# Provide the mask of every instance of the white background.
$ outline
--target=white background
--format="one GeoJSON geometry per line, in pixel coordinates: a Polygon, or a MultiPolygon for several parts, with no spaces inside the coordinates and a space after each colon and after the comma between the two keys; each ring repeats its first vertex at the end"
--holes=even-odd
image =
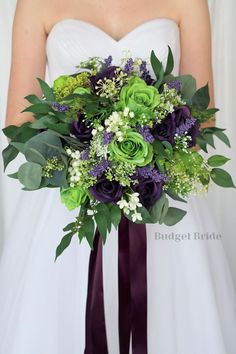
{"type": "MultiPolygon", "coordinates": [[[[235,112],[236,70],[235,65],[236,53],[235,26],[236,4],[235,0],[209,0],[209,5],[211,14],[212,28],[213,62],[213,66],[215,85],[215,96],[216,106],[220,108],[220,112],[217,115],[217,125],[226,128],[232,144],[232,149],[230,150],[221,143],[217,144],[218,152],[232,158],[228,164],[227,169],[233,176],[236,182],[236,116],[235,112]]],[[[236,284],[236,219],[236,190],[214,187],[207,201],[217,222],[221,227],[215,231],[221,233],[224,245],[234,279],[236,284]]],[[[11,29],[16,1],[14,0],[0,0],[0,126],[2,129],[5,118],[6,99],[10,65],[11,47],[11,29]]],[[[2,159],[0,159],[0,246],[7,235],[5,230],[13,222],[12,217],[14,209],[17,203],[17,199],[19,195],[20,187],[17,181],[10,179],[3,174],[2,159]]],[[[0,133],[0,149],[6,146],[6,138],[0,133]]],[[[7,173],[14,172],[18,169],[14,165],[8,169],[7,173]]]]}

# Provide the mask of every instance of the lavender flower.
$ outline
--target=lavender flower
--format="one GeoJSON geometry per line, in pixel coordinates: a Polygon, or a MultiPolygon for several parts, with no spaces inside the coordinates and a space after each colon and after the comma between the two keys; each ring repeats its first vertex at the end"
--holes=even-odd
{"type": "Polygon", "coordinates": [[[155,139],[154,138],[150,131],[149,127],[145,126],[141,127],[142,126],[137,126],[136,128],[137,130],[143,137],[146,142],[153,143],[155,139]]]}
{"type": "Polygon", "coordinates": [[[147,68],[147,62],[143,60],[140,65],[140,70],[142,73],[141,77],[147,84],[151,84],[153,80],[152,79],[150,75],[149,70],[147,68]]]}
{"type": "Polygon", "coordinates": [[[69,110],[69,106],[67,105],[62,105],[57,102],[55,102],[51,105],[58,111],[61,112],[65,112],[69,110]]]}
{"type": "Polygon", "coordinates": [[[129,58],[126,63],[124,67],[124,72],[128,74],[128,75],[131,74],[132,70],[133,70],[133,66],[134,62],[132,58],[129,58]]]}
{"type": "Polygon", "coordinates": [[[109,142],[110,144],[114,136],[114,133],[110,132],[104,132],[103,137],[103,142],[106,146],[107,144],[108,146],[109,142]]]}
{"type": "Polygon", "coordinates": [[[180,91],[181,89],[181,82],[180,82],[177,80],[173,80],[171,81],[167,84],[168,86],[168,88],[172,89],[173,87],[176,91],[180,91]]]}
{"type": "Polygon", "coordinates": [[[88,160],[89,158],[90,150],[91,149],[87,148],[81,152],[80,157],[81,160],[88,160]]]}
{"type": "Polygon", "coordinates": [[[104,60],[106,68],[107,68],[111,65],[112,61],[112,56],[110,55],[106,58],[104,59],[106,60],[104,60]]]}
{"type": "Polygon", "coordinates": [[[186,123],[181,124],[180,126],[176,128],[176,132],[178,135],[182,135],[189,131],[190,128],[195,125],[196,121],[197,120],[193,117],[189,117],[185,122],[186,123]]]}
{"type": "Polygon", "coordinates": [[[103,159],[103,160],[93,167],[93,169],[89,172],[90,176],[95,177],[101,177],[103,173],[107,168],[109,165],[109,161],[105,159],[103,159]]]}
{"type": "Polygon", "coordinates": [[[155,168],[149,165],[148,166],[142,167],[138,167],[137,170],[137,176],[138,178],[142,178],[149,179],[149,178],[155,182],[161,182],[165,183],[168,179],[168,177],[165,173],[161,173],[155,168]]]}

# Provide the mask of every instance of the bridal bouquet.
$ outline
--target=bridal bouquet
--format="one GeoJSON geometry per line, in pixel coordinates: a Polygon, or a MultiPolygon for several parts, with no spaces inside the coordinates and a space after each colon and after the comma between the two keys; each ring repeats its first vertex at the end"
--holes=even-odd
{"type": "Polygon", "coordinates": [[[57,258],[70,243],[73,235],[77,234],[80,241],[85,238],[93,248],[93,239],[96,225],[104,241],[113,224],[118,227],[122,215],[136,223],[163,223],[169,226],[179,222],[187,212],[177,208],[169,207],[169,198],[184,202],[192,194],[207,192],[211,180],[222,187],[234,187],[231,176],[221,167],[229,160],[225,156],[215,155],[206,159],[193,148],[197,143],[205,153],[208,145],[214,147],[214,136],[230,146],[229,140],[222,129],[215,127],[201,129],[200,124],[208,120],[218,109],[209,109],[209,96],[208,85],[196,90],[196,81],[191,75],[173,76],[174,62],[170,47],[165,68],[152,50],[150,57],[150,63],[156,78],[151,77],[146,61],[139,58],[123,57],[119,66],[113,65],[111,56],[105,59],[94,57],[80,63],[75,74],[59,76],[50,88],[44,80],[38,79],[43,93],[42,97],[31,95],[25,97],[31,105],[22,112],[32,112],[35,118],[35,122],[27,122],[19,127],[12,125],[3,129],[4,134],[11,139],[3,154],[5,168],[20,152],[25,156],[26,162],[22,164],[17,172],[8,176],[20,180],[24,190],[30,191],[42,188],[60,188],[60,198],[69,210],[79,208],[77,218],[63,229],[66,233],[56,251],[57,258]]]}

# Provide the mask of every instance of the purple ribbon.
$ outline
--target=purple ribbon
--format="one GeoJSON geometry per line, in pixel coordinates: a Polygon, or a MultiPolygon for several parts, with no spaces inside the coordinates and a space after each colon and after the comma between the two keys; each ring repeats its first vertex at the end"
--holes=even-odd
{"type": "MultiPolygon", "coordinates": [[[[118,270],[119,312],[119,338],[120,354],[129,354],[131,332],[132,334],[132,354],[147,354],[147,286],[146,263],[146,228],[144,224],[135,224],[123,216],[118,227],[118,242],[119,246],[118,263],[118,270]]],[[[88,281],[88,288],[86,310],[86,341],[84,354],[108,354],[107,338],[106,333],[103,287],[102,264],[102,237],[96,229],[94,240],[94,247],[90,255],[88,281]]]]}

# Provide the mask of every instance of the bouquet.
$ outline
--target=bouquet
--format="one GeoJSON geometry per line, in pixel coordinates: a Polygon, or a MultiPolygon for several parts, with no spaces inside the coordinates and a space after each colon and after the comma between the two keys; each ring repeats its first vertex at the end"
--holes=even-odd
{"type": "Polygon", "coordinates": [[[105,244],[107,235],[113,226],[117,228],[123,216],[136,223],[163,223],[168,226],[178,223],[186,214],[185,210],[169,206],[169,200],[172,199],[186,203],[189,195],[207,193],[211,181],[222,187],[235,187],[231,177],[222,167],[229,159],[220,155],[214,155],[206,159],[193,147],[198,144],[203,151],[207,153],[208,144],[214,148],[214,138],[217,137],[230,147],[230,143],[223,129],[215,127],[201,128],[201,123],[205,122],[217,112],[216,108],[208,108],[210,100],[208,85],[197,89],[195,79],[191,75],[173,76],[174,61],[170,46],[165,68],[152,50],[149,63],[141,58],[123,57],[120,61],[120,65],[112,65],[112,58],[91,57],[79,64],[75,74],[58,76],[51,87],[41,79],[37,78],[43,94],[41,98],[31,94],[25,97],[31,105],[21,112],[32,112],[35,122],[27,122],[19,127],[11,125],[2,130],[10,140],[9,144],[3,152],[4,168],[21,152],[27,161],[22,164],[17,172],[8,176],[19,180],[24,190],[31,191],[43,188],[59,188],[61,201],[70,210],[78,208],[78,217],[63,229],[66,233],[57,248],[56,259],[70,243],[73,236],[77,235],[80,241],[86,238],[92,249],[95,229],[97,227],[105,244]],[[148,65],[152,67],[155,77],[151,76],[148,65]]]}

